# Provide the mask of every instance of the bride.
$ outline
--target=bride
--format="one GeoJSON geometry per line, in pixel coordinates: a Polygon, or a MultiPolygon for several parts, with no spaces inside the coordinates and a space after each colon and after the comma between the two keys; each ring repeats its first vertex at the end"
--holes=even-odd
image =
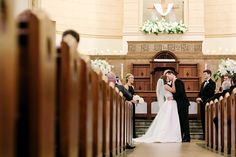
{"type": "Polygon", "coordinates": [[[177,108],[177,104],[175,100],[173,98],[173,94],[171,94],[175,92],[175,81],[174,79],[172,83],[173,85],[171,88],[167,83],[167,77],[163,75],[159,79],[157,83],[157,87],[156,91],[157,93],[158,103],[160,107],[160,109],[157,115],[148,129],[146,133],[142,137],[133,139],[135,143],[136,142],[138,143],[145,142],[143,143],[163,142],[180,142],[182,141],[181,136],[180,124],[179,119],[177,108]]]}

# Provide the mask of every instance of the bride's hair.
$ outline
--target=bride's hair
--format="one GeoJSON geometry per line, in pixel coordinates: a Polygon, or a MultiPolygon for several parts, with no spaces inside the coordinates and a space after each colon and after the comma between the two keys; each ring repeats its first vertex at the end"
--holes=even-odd
{"type": "Polygon", "coordinates": [[[164,84],[167,84],[167,76],[165,75],[163,75],[159,78],[162,79],[163,79],[164,84]]]}

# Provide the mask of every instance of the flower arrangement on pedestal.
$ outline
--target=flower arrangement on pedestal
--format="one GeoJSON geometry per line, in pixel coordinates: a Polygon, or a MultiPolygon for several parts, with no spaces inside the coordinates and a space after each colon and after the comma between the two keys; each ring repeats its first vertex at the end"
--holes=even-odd
{"type": "Polygon", "coordinates": [[[218,69],[213,75],[213,76],[216,82],[219,78],[220,78],[226,74],[233,75],[235,75],[236,73],[236,61],[228,58],[227,60],[221,60],[221,62],[218,67],[218,69]]]}
{"type": "Polygon", "coordinates": [[[153,20],[149,20],[145,21],[141,29],[141,31],[145,33],[146,34],[157,34],[155,35],[162,34],[181,34],[187,31],[187,28],[184,23],[181,22],[183,21],[177,22],[168,22],[164,19],[160,20],[157,19],[153,20]]]}
{"type": "Polygon", "coordinates": [[[106,60],[96,59],[95,60],[91,60],[91,67],[95,70],[100,70],[103,74],[104,75],[105,75],[111,71],[111,66],[106,60]]]}

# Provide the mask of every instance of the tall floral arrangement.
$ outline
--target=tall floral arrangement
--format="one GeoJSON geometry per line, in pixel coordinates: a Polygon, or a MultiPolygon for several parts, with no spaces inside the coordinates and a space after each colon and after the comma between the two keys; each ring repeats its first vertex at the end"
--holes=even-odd
{"type": "Polygon", "coordinates": [[[221,60],[221,62],[218,67],[218,69],[213,75],[215,80],[217,81],[218,79],[226,74],[235,75],[236,73],[236,61],[228,58],[229,59],[223,60],[221,60]]]}
{"type": "Polygon", "coordinates": [[[100,70],[103,74],[104,75],[110,72],[111,70],[111,66],[106,60],[98,59],[94,59],[96,60],[91,60],[91,67],[96,70],[100,70]]]}
{"type": "Polygon", "coordinates": [[[145,21],[141,29],[141,31],[145,33],[146,34],[157,34],[155,35],[162,34],[181,34],[187,31],[187,27],[185,25],[182,21],[178,22],[168,22],[164,19],[160,20],[156,19],[154,20],[149,20],[145,21]]]}

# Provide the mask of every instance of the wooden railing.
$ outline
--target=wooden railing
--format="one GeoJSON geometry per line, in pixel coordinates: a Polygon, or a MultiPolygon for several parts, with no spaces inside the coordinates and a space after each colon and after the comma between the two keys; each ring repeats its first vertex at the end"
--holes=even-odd
{"type": "MultiPolygon", "coordinates": [[[[73,157],[112,156],[120,154],[125,150],[126,144],[132,142],[132,122],[131,117],[132,113],[132,104],[126,101],[120,92],[112,83],[108,84],[107,78],[103,76],[99,71],[94,71],[90,66],[90,62],[88,57],[79,55],[76,49],[77,45],[72,36],[68,35],[63,38],[60,48],[56,51],[55,46],[55,26],[43,11],[24,11],[18,18],[18,30],[14,24],[13,17],[10,9],[8,19],[4,21],[0,20],[0,26],[5,24],[9,27],[4,28],[0,27],[1,34],[0,39],[0,67],[1,71],[0,86],[0,157],[15,157],[19,156],[30,157],[73,157]]],[[[3,2],[8,6],[12,6],[12,2],[7,0],[3,2]]]]}
{"type": "Polygon", "coordinates": [[[219,97],[219,98],[212,100],[206,104],[205,113],[206,111],[206,138],[207,146],[212,149],[216,151],[223,152],[226,154],[235,154],[236,145],[235,140],[236,142],[236,131],[235,133],[236,125],[235,117],[236,107],[236,88],[234,88],[232,92],[219,97]]]}

